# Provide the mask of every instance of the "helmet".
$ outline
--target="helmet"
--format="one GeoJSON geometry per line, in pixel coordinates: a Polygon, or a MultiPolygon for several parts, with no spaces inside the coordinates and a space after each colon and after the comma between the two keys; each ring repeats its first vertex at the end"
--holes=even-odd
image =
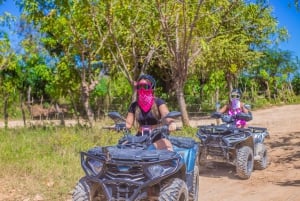
{"type": "Polygon", "coordinates": [[[154,89],[156,85],[156,82],[154,78],[150,75],[146,74],[142,74],[138,79],[137,82],[138,82],[143,79],[145,79],[151,82],[151,88],[154,89]]]}
{"type": "Polygon", "coordinates": [[[240,99],[242,95],[242,91],[241,93],[240,89],[233,89],[230,94],[230,98],[232,99],[233,98],[240,99]]]}

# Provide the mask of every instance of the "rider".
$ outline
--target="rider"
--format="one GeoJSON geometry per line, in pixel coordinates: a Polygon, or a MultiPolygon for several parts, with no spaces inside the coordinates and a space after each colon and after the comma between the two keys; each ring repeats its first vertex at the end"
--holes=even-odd
{"type": "MultiPolygon", "coordinates": [[[[227,113],[230,115],[235,115],[240,113],[244,113],[248,114],[249,112],[250,111],[246,108],[244,103],[240,101],[242,94],[242,92],[238,89],[233,89],[230,94],[230,99],[229,103],[223,106],[219,111],[221,113],[227,113]]],[[[240,128],[244,128],[246,125],[246,121],[244,120],[237,120],[236,122],[236,126],[240,128]]]]}
{"type": "MultiPolygon", "coordinates": [[[[137,91],[137,100],[131,103],[130,107],[129,107],[126,119],[126,128],[129,129],[133,126],[136,121],[138,125],[138,131],[137,135],[142,135],[148,131],[146,130],[152,129],[158,126],[159,120],[169,113],[169,111],[165,101],[160,98],[154,96],[154,91],[156,83],[154,78],[150,75],[144,74],[140,76],[135,84],[135,87],[137,91]]],[[[164,149],[173,150],[171,142],[164,138],[154,141],[154,146],[158,149],[164,149]]],[[[173,131],[176,130],[176,126],[175,122],[171,119],[165,119],[169,125],[169,131],[173,131]]]]}

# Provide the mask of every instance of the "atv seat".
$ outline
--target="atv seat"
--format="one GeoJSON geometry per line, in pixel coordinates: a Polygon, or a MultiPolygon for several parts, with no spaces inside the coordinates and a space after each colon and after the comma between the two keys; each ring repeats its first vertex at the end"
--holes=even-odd
{"type": "Polygon", "coordinates": [[[118,144],[123,146],[124,145],[130,145],[134,144],[142,146],[142,145],[146,143],[148,137],[147,135],[139,136],[131,135],[127,135],[125,136],[119,140],[118,144]]]}
{"type": "Polygon", "coordinates": [[[140,136],[136,136],[128,135],[126,138],[128,142],[133,143],[141,143],[145,142],[148,137],[147,135],[140,136]]]}

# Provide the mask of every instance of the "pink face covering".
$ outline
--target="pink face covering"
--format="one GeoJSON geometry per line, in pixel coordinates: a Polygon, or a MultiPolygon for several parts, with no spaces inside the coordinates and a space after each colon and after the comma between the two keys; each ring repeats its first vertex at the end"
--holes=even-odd
{"type": "Polygon", "coordinates": [[[138,104],[140,107],[144,112],[148,112],[151,108],[154,102],[154,100],[153,89],[140,89],[136,92],[138,93],[138,104]]]}
{"type": "Polygon", "coordinates": [[[239,109],[241,107],[240,104],[240,100],[237,98],[232,98],[231,101],[231,105],[232,109],[239,109]]]}

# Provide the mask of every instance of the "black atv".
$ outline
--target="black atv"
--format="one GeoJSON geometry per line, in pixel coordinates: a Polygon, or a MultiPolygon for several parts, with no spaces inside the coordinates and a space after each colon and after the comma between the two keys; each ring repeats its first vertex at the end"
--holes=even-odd
{"type": "Polygon", "coordinates": [[[199,126],[197,134],[201,141],[200,144],[200,157],[199,161],[201,166],[205,165],[208,161],[223,162],[228,163],[235,166],[237,175],[242,179],[246,179],[250,178],[253,169],[262,170],[266,168],[268,164],[268,158],[266,146],[264,144],[264,139],[270,136],[266,128],[255,127],[237,128],[235,124],[236,120],[243,120],[248,121],[252,120],[252,115],[250,111],[249,114],[242,113],[232,116],[215,112],[211,116],[217,119],[221,118],[223,123],[219,125],[211,125],[199,126]]]}
{"type": "MultiPolygon", "coordinates": [[[[120,139],[117,146],[95,147],[85,152],[81,152],[81,164],[86,176],[81,178],[74,189],[73,196],[73,201],[102,201],[106,200],[113,201],[154,200],[182,201],[191,200],[195,201],[198,200],[198,195],[199,171],[197,158],[199,158],[199,144],[191,138],[169,136],[168,126],[163,124],[159,127],[153,129],[141,136],[132,135],[125,127],[124,119],[116,112],[112,112],[108,115],[115,121],[115,125],[111,128],[115,130],[124,132],[124,137],[120,139]],[[158,136],[162,138],[167,138],[171,141],[174,151],[164,150],[156,150],[153,144],[153,139],[157,139],[158,136]]],[[[165,118],[174,118],[182,114],[179,112],[170,112],[165,118]]]]}

